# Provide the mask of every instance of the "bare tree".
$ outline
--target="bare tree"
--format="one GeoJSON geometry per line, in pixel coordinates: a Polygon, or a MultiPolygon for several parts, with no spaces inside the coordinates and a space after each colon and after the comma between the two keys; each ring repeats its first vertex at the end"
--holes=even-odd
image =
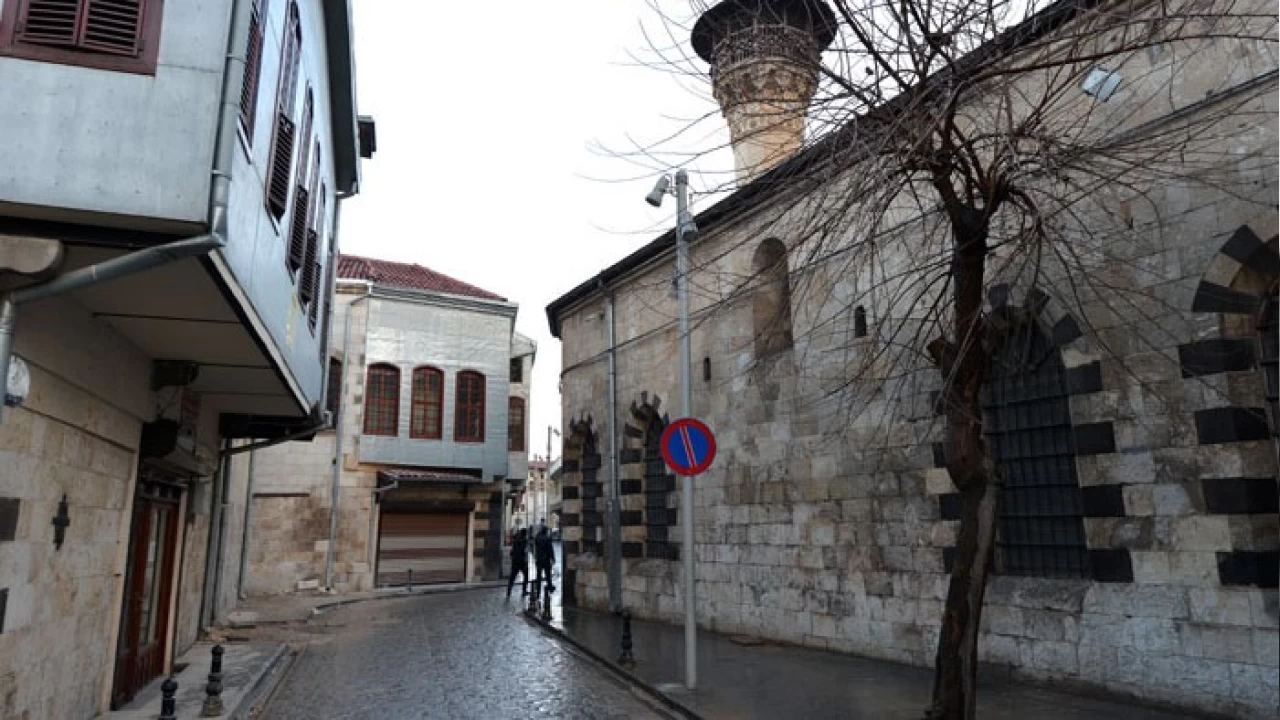
{"type": "MultiPolygon", "coordinates": [[[[1034,0],[846,0],[777,2],[734,0],[740,11],[758,13],[753,22],[736,24],[726,13],[703,39],[705,52],[742,62],[760,58],[818,79],[795,96],[758,101],[728,96],[722,66],[712,88],[726,114],[755,113],[735,129],[735,146],[795,126],[799,101],[811,132],[804,148],[786,160],[756,148],[759,172],[746,172],[743,192],[764,198],[738,211],[792,239],[792,307],[821,307],[803,330],[812,344],[857,346],[830,393],[842,396],[849,407],[866,407],[868,398],[905,402],[924,367],[938,379],[946,468],[964,504],[938,646],[930,718],[973,718],[979,623],[996,546],[1001,474],[985,432],[982,393],[1014,332],[1018,319],[992,313],[986,300],[998,286],[1051,294],[1072,308],[1098,347],[1119,359],[1127,354],[1112,346],[1185,333],[1185,305],[1148,276],[1161,272],[1146,261],[1195,211],[1169,202],[1170,187],[1275,210],[1274,110],[1258,99],[1274,92],[1276,45],[1274,7],[1246,0],[1062,0],[1047,6],[1034,0]],[[854,339],[866,333],[866,308],[878,321],[870,344],[854,339]],[[1124,322],[1151,327],[1144,339],[1125,336],[1124,322]],[[814,42],[808,49],[785,46],[799,34],[814,42]]],[[[685,50],[689,16],[652,3],[659,24],[644,62],[691,79],[707,78],[703,65],[685,50]]],[[[752,276],[710,281],[716,259],[705,259],[694,271],[695,289],[722,305],[736,303],[767,281],[752,276]]],[[[669,139],[619,154],[647,166],[688,163],[689,157],[663,154],[669,139]]],[[[694,2],[692,17],[704,17],[708,7],[694,2]]],[[[1018,362],[1039,362],[1025,350],[1018,362]]]]}

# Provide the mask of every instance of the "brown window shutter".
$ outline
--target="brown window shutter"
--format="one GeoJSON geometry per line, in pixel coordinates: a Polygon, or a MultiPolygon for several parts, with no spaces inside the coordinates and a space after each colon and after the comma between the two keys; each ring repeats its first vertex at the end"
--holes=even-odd
{"type": "Polygon", "coordinates": [[[18,26],[18,34],[24,42],[47,45],[75,47],[78,37],[78,30],[85,5],[84,0],[26,0],[18,26]]]}
{"type": "Polygon", "coordinates": [[[246,137],[252,143],[258,94],[258,87],[261,68],[263,32],[259,8],[255,2],[251,15],[244,76],[242,86],[240,109],[240,121],[246,137]]]}
{"type": "Polygon", "coordinates": [[[289,248],[287,259],[287,266],[291,272],[303,267],[306,249],[308,231],[307,220],[309,201],[309,193],[305,187],[300,186],[296,188],[291,225],[289,248]]]}
{"type": "Polygon", "coordinates": [[[313,230],[308,230],[306,234],[306,241],[302,272],[299,284],[299,295],[304,302],[309,302],[314,298],[318,273],[316,271],[317,262],[316,257],[317,233],[313,230]]]}
{"type": "Polygon", "coordinates": [[[295,124],[288,116],[277,113],[275,135],[273,141],[272,158],[269,170],[268,190],[268,207],[273,216],[279,219],[283,216],[287,206],[290,184],[295,131],[295,124]]]}
{"type": "Polygon", "coordinates": [[[85,0],[87,7],[81,46],[87,48],[106,53],[125,55],[136,55],[140,48],[141,32],[144,7],[142,0],[85,0]]]}
{"type": "MultiPolygon", "coordinates": [[[[326,294],[319,294],[310,303],[308,309],[308,319],[309,325],[313,330],[317,324],[321,307],[325,303],[326,294]]],[[[319,291],[321,287],[322,275],[322,266],[318,260],[311,265],[312,287],[319,291]]]]}

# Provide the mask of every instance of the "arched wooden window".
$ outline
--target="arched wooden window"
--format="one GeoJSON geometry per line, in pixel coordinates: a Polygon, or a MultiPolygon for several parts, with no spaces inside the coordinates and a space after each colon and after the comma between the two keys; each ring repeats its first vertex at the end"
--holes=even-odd
{"type": "Polygon", "coordinates": [[[375,364],[368,368],[364,397],[365,401],[363,433],[369,435],[394,436],[398,434],[398,423],[400,370],[394,366],[387,364],[375,364]]]}
{"type": "Polygon", "coordinates": [[[444,374],[439,370],[431,367],[420,367],[413,370],[412,381],[410,437],[422,439],[440,439],[442,434],[444,374]]]}
{"type": "Polygon", "coordinates": [[[485,431],[485,377],[476,371],[463,371],[458,374],[455,407],[455,442],[483,442],[485,431]]]}
{"type": "Polygon", "coordinates": [[[526,449],[525,440],[525,415],[526,401],[522,398],[512,396],[509,400],[508,417],[508,425],[509,451],[516,452],[521,452],[526,449]]]}
{"type": "Polygon", "coordinates": [[[985,429],[994,459],[1003,474],[997,534],[996,572],[1009,575],[1052,577],[1089,577],[1090,571],[1083,522],[1083,503],[1076,472],[1075,449],[1064,368],[1059,351],[1033,323],[1028,322],[1009,334],[993,359],[993,366],[982,400],[986,416],[985,429]]]}
{"type": "Polygon", "coordinates": [[[791,319],[789,273],[785,247],[781,241],[770,237],[759,245],[753,259],[753,270],[759,284],[753,299],[753,327],[757,357],[763,357],[793,346],[791,319]]]}

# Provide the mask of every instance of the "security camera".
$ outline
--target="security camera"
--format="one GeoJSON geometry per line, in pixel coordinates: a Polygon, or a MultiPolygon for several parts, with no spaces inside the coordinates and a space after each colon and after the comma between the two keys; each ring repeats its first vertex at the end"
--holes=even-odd
{"type": "Polygon", "coordinates": [[[670,183],[670,179],[667,175],[663,175],[657,181],[651,192],[647,195],[645,199],[647,203],[654,207],[660,207],[664,198],[668,191],[670,183]]]}
{"type": "Polygon", "coordinates": [[[696,240],[699,234],[699,231],[693,217],[690,213],[686,212],[678,219],[678,230],[686,242],[692,242],[696,240]]]}

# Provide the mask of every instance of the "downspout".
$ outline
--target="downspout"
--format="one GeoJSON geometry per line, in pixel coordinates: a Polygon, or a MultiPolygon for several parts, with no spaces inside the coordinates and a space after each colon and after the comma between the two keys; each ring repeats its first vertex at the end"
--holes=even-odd
{"type": "Polygon", "coordinates": [[[616,374],[616,333],[614,311],[614,296],[599,278],[598,285],[606,300],[606,324],[608,336],[608,409],[610,488],[608,511],[609,532],[608,539],[607,575],[610,611],[622,612],[621,524],[620,519],[620,487],[617,449],[616,374]]]}
{"type": "Polygon", "coordinates": [[[216,615],[217,577],[218,563],[215,555],[221,545],[220,536],[223,515],[224,493],[229,480],[231,458],[226,452],[230,447],[231,439],[224,439],[218,476],[211,484],[211,500],[205,562],[205,578],[201,602],[200,621],[201,626],[206,629],[212,626],[216,615]]]}
{"type": "MultiPolygon", "coordinates": [[[[250,9],[246,0],[231,0],[230,21],[225,46],[224,68],[219,101],[220,114],[215,141],[210,196],[210,227],[219,248],[225,243],[233,154],[236,138],[240,96],[244,72],[250,9]]],[[[232,457],[227,453],[231,448],[230,439],[223,439],[223,455],[220,459],[222,482],[214,487],[215,495],[210,517],[210,535],[206,558],[205,584],[203,589],[201,619],[206,627],[211,626],[216,618],[217,595],[221,569],[223,537],[222,529],[225,525],[225,493],[229,480],[232,457]],[[217,512],[217,524],[214,523],[213,512],[217,512]],[[216,559],[211,553],[216,552],[216,559]]]]}
{"type": "Polygon", "coordinates": [[[237,586],[239,600],[247,599],[247,594],[245,590],[245,584],[248,552],[251,535],[252,514],[255,480],[255,453],[250,450],[248,462],[248,475],[242,533],[242,542],[239,562],[237,586]]]}
{"type": "MultiPolygon", "coordinates": [[[[353,300],[345,309],[342,363],[343,381],[341,385],[341,398],[334,422],[335,434],[335,448],[331,486],[331,504],[325,566],[324,587],[331,590],[335,555],[335,547],[337,531],[341,474],[343,469],[344,419],[347,413],[346,400],[346,380],[350,375],[350,359],[349,350],[352,309],[358,303],[367,301],[372,293],[372,284],[366,288],[365,294],[353,300]]],[[[372,516],[376,511],[376,503],[370,510],[372,516]]]]}

